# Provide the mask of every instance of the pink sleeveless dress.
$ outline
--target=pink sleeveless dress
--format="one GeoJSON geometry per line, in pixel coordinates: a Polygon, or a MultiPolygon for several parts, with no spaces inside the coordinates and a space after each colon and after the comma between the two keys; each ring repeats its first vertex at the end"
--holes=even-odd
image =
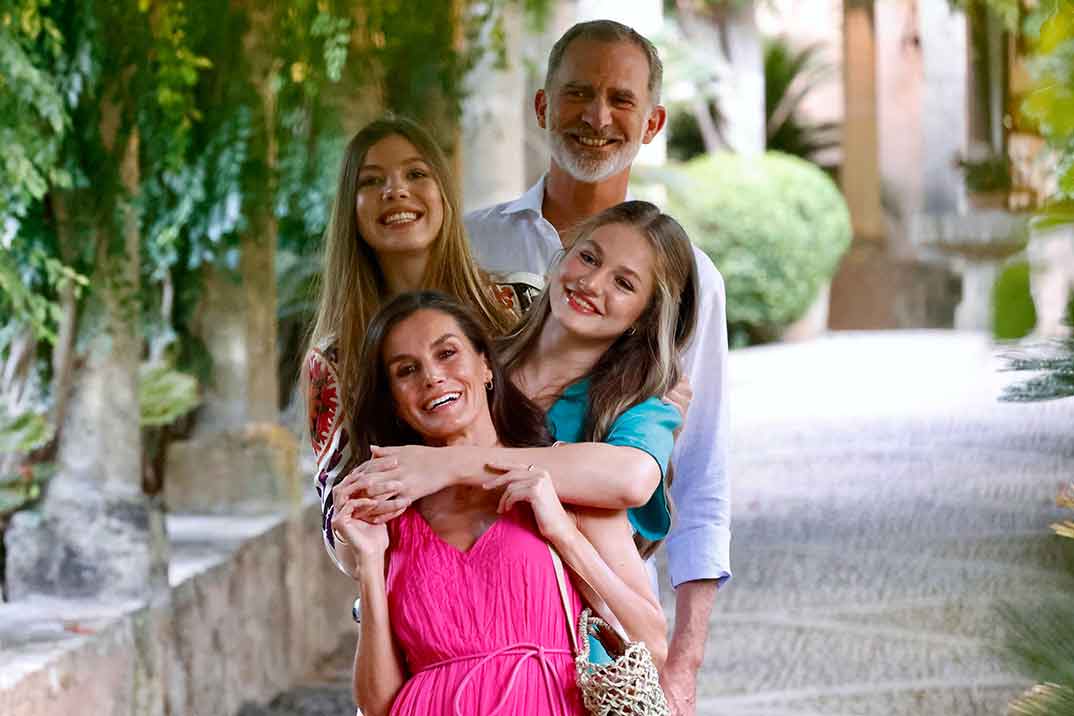
{"type": "MultiPolygon", "coordinates": [[[[502,515],[466,553],[442,540],[414,507],[389,524],[391,548],[387,580],[388,605],[393,632],[404,654],[408,678],[392,706],[391,716],[571,716],[585,714],[577,687],[565,616],[548,547],[539,535],[530,509],[523,504],[502,515]]],[[[568,589],[575,620],[581,608],[578,595],[568,582],[568,589]]]]}

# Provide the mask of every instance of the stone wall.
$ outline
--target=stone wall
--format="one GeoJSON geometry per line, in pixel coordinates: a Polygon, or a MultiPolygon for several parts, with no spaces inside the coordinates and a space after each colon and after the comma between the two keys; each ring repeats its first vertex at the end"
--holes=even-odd
{"type": "Polygon", "coordinates": [[[349,612],[354,593],[353,583],[334,567],[321,546],[318,506],[310,503],[293,513],[254,517],[232,515],[167,518],[172,550],[170,594],[153,604],[120,605],[43,599],[0,605],[0,712],[6,716],[36,716],[77,713],[120,716],[231,716],[246,702],[265,703],[310,672],[322,659],[357,638],[349,612]]]}

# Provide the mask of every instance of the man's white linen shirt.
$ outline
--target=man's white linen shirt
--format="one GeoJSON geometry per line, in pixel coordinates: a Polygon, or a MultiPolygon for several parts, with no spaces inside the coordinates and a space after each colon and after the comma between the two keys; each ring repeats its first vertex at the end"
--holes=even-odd
{"type": "MultiPolygon", "coordinates": [[[[726,470],[727,441],[726,376],[728,346],[726,329],[724,280],[710,259],[694,246],[701,290],[698,319],[694,336],[683,358],[693,395],[687,419],[672,456],[675,476],[671,489],[675,519],[667,541],[670,580],[673,586],[692,580],[715,579],[721,584],[730,578],[730,493],[726,470]]],[[[545,177],[516,200],[473,211],[464,218],[476,260],[487,271],[499,274],[523,271],[543,276],[562,245],[558,232],[542,215],[545,177]]]]}

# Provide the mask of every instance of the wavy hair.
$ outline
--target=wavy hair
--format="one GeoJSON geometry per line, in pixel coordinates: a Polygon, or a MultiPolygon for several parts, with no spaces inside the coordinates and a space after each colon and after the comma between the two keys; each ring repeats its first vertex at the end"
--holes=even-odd
{"type": "Polygon", "coordinates": [[[398,418],[390,388],[389,375],[383,359],[384,344],[394,328],[420,310],[435,310],[451,316],[477,352],[484,356],[492,373],[492,388],[489,394],[489,409],[492,422],[501,443],[509,447],[547,446],[552,442],[546,425],[544,412],[520,391],[508,377],[498,356],[494,343],[473,312],[456,300],[442,293],[431,291],[401,293],[383,305],[370,322],[359,351],[364,368],[358,380],[353,398],[356,408],[348,428],[354,442],[354,452],[360,462],[371,457],[371,445],[389,446],[424,443],[424,439],[410,426],[398,418]]]}
{"type": "MultiPolygon", "coordinates": [[[[578,224],[564,239],[567,250],[578,241],[586,239],[597,229],[609,225],[622,225],[633,229],[648,240],[655,254],[653,296],[635,324],[635,331],[621,334],[584,377],[590,380],[588,413],[584,425],[583,440],[603,441],[616,418],[628,409],[650,397],[665,395],[681,377],[678,357],[688,344],[696,325],[699,291],[697,271],[690,240],[679,223],[649,202],[627,201],[612,207],[578,224]]],[[[519,367],[536,346],[542,330],[551,313],[549,290],[547,286],[513,333],[503,339],[504,364],[510,372],[519,367]]],[[[559,268],[558,263],[549,270],[549,285],[559,268]]]]}
{"type": "Polygon", "coordinates": [[[368,124],[352,138],[345,149],[330,218],[324,237],[318,308],[308,344],[309,350],[331,343],[337,345],[339,395],[351,395],[363,365],[355,355],[374,314],[388,296],[385,279],[375,253],[360,234],[356,213],[359,173],[369,149],[383,138],[398,135],[409,141],[429,165],[441,192],[444,206],[444,217],[440,232],[430,246],[430,255],[422,287],[444,292],[473,307],[486,329],[499,336],[509,330],[515,318],[492,294],[490,278],[477,268],[470,251],[463,224],[459,193],[443,151],[427,131],[415,122],[404,117],[389,114],[368,124]]]}
{"type": "MultiPolygon", "coordinates": [[[[583,423],[582,441],[598,442],[605,440],[615,420],[627,410],[653,396],[664,396],[681,378],[679,356],[689,343],[696,325],[699,299],[699,280],[691,242],[681,225],[648,201],[627,201],[612,207],[576,225],[563,239],[568,251],[578,240],[584,240],[601,226],[620,225],[632,228],[647,239],[655,254],[653,296],[634,326],[636,331],[621,334],[587,373],[577,379],[590,381],[588,410],[583,423]]],[[[543,328],[551,313],[549,290],[546,286],[514,332],[502,339],[502,358],[509,373],[520,367],[536,347],[543,328]]],[[[643,557],[649,557],[659,544],[635,535],[635,542],[643,557]]],[[[667,491],[673,479],[673,471],[669,464],[662,486],[669,506],[671,502],[667,491]]],[[[558,262],[549,269],[549,287],[559,269],[558,262]]]]}

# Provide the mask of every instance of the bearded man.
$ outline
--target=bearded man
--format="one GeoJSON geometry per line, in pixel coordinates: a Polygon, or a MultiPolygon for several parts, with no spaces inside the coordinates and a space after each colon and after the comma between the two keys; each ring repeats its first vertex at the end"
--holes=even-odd
{"type": "MultiPolygon", "coordinates": [[[[550,53],[544,87],[536,93],[534,107],[539,126],[546,130],[552,158],[547,173],[519,199],[473,212],[465,218],[475,256],[485,269],[500,275],[523,274],[520,284],[540,282],[550,262],[563,248],[561,237],[571,226],[626,199],[631,167],[642,144],[649,143],[665,126],[666,110],[660,103],[662,64],[653,44],[629,27],[608,19],[576,24],[559,39],[550,53]]],[[[724,283],[710,259],[695,248],[701,291],[697,331],[683,361],[694,395],[672,459],[676,477],[671,490],[677,518],[667,541],[669,579],[676,591],[675,625],[661,681],[675,714],[692,716],[696,709],[696,679],[709,629],[709,619],[717,588],[729,579],[730,507],[726,467],[727,426],[725,397],[727,350],[724,283]]]]}

